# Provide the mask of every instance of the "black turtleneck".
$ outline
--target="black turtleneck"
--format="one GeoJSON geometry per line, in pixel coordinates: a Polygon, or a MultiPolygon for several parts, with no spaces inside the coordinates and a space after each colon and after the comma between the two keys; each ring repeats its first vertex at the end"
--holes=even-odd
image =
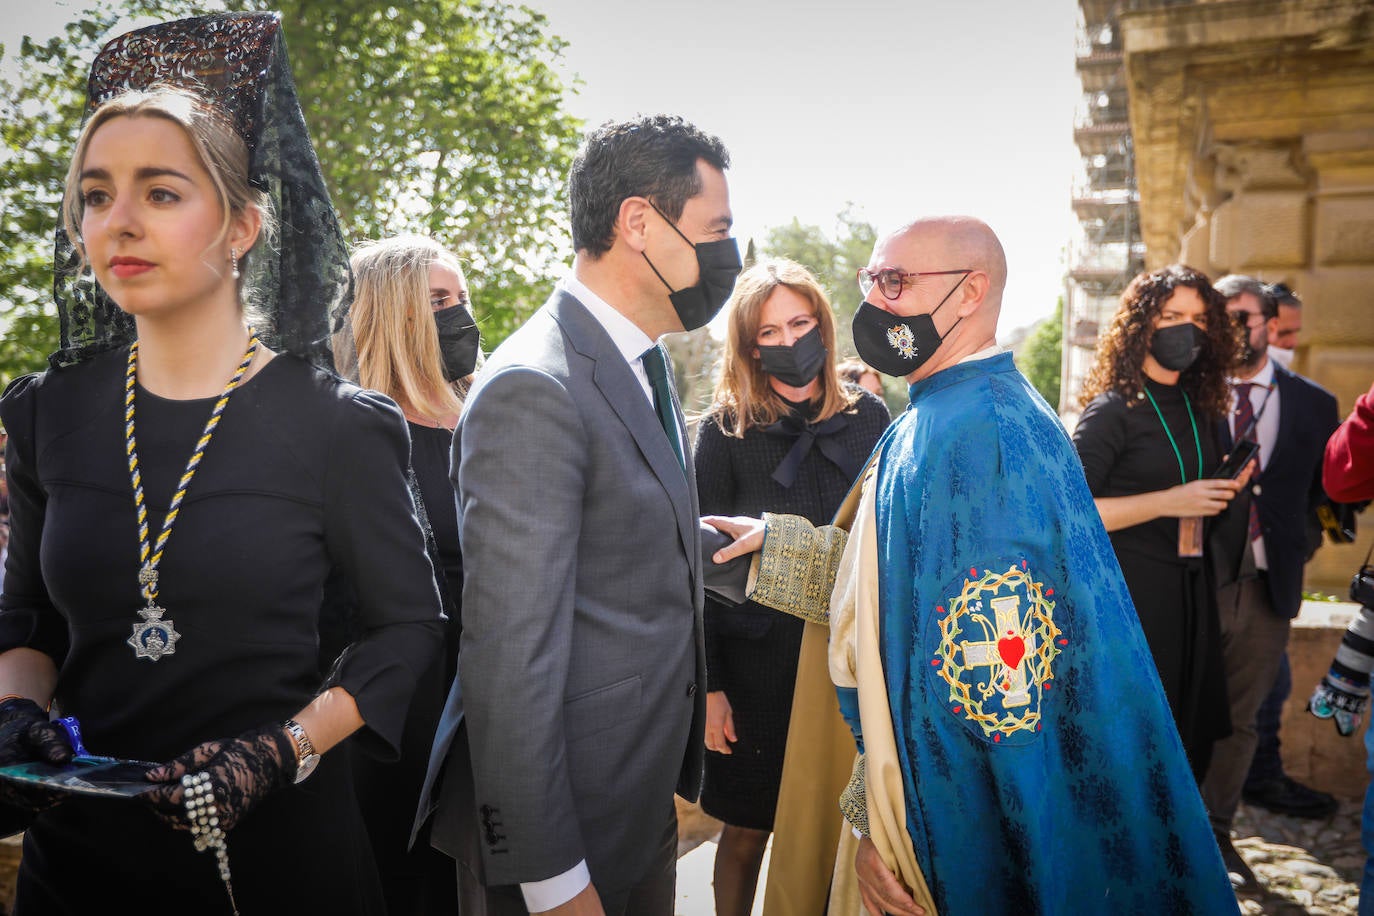
{"type": "MultiPolygon", "coordinates": [[[[1073,435],[1091,493],[1096,498],[1134,495],[1166,489],[1186,482],[1180,477],[1179,457],[1188,482],[1195,480],[1219,467],[1222,451],[1217,423],[1177,387],[1146,380],[1146,395],[1129,402],[1116,391],[1100,395],[1085,408],[1073,435]],[[1166,423],[1177,449],[1177,457],[1165,428],[1166,423]],[[1189,415],[1189,405],[1196,424],[1196,439],[1189,415]],[[1201,467],[1198,461],[1199,444],[1202,457],[1201,467]]],[[[1110,533],[1115,549],[1142,553],[1160,559],[1177,558],[1178,520],[1161,518],[1110,533]]]]}

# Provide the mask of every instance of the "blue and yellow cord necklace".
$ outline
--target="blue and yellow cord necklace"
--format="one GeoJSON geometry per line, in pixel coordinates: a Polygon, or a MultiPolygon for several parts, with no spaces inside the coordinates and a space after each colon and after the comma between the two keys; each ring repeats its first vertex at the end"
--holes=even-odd
{"type": "Polygon", "coordinates": [[[140,555],[139,585],[148,605],[137,612],[144,622],[132,624],[133,632],[127,643],[134,649],[136,658],[147,658],[155,662],[163,656],[175,653],[175,644],[182,636],[175,630],[172,619],[162,619],[167,610],[156,604],[158,589],[158,567],[181,504],[232,393],[239,386],[259,347],[259,339],[253,328],[249,327],[249,346],[242,360],[220,395],[187,463],[171,501],[155,546],[149,547],[147,513],[141,481],[135,431],[135,383],[139,343],[135,340],[130,347],[127,366],[125,389],[126,450],[137,518],[140,555]]]}

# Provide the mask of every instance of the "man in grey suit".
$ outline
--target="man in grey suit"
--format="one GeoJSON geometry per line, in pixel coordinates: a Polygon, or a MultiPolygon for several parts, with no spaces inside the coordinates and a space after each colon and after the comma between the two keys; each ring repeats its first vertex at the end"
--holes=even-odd
{"type": "MultiPolygon", "coordinates": [[[[742,585],[743,573],[703,560],[703,534],[682,414],[668,380],[659,336],[703,326],[724,304],[740,268],[725,177],[729,157],[721,142],[678,118],[654,115],[592,131],[575,160],[569,180],[575,261],[572,272],[541,310],[493,353],[473,387],[454,439],[453,473],[458,496],[465,576],[459,680],[437,735],[429,775],[436,797],[431,842],[457,859],[462,913],[672,914],[675,894],[676,819],[672,795],[696,799],[701,782],[704,715],[702,613],[703,585],[742,585]]],[[[706,555],[729,541],[707,528],[706,555]]]]}

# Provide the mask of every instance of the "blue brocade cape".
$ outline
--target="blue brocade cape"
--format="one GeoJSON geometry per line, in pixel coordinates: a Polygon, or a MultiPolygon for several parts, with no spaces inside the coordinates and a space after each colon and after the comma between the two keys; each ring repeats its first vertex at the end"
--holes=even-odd
{"type": "Polygon", "coordinates": [[[1235,914],[1238,907],[1113,549],[1088,490],[1079,459],[1059,420],[1004,354],[956,365],[910,387],[911,406],[885,435],[876,486],[882,655],[915,853],[942,916],[1009,914],[1235,914]]]}

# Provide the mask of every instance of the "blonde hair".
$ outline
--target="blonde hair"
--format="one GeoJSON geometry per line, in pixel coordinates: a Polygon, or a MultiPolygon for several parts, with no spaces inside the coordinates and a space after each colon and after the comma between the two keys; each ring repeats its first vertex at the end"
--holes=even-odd
{"type": "Polygon", "coordinates": [[[842,411],[852,409],[860,397],[859,393],[845,388],[837,374],[835,357],[836,335],[833,312],[826,296],[814,276],[802,265],[788,259],[769,259],[757,263],[740,274],[731,297],[724,307],[727,318],[727,334],[713,404],[708,412],[728,435],[741,438],[751,426],[766,426],[790,413],[790,406],[772,387],[759,359],[754,356],[763,306],[777,288],[785,287],[808,301],[819,328],[826,353],[825,363],[817,377],[820,389],[812,402],[819,404],[815,420],[823,421],[842,411]]]}
{"type": "Polygon", "coordinates": [[[365,244],[350,257],[354,280],[354,298],[350,314],[358,365],[359,384],[387,395],[404,408],[435,418],[456,414],[462,408],[461,393],[466,387],[465,379],[450,382],[445,378],[436,325],[429,299],[429,269],[435,262],[450,268],[466,283],[458,258],[431,238],[417,235],[403,235],[365,244]]]}
{"type": "MultiPolygon", "coordinates": [[[[210,247],[220,244],[229,235],[234,217],[253,207],[260,213],[262,226],[252,250],[256,250],[275,234],[275,222],[269,197],[249,182],[249,151],[244,139],[237,131],[227,114],[192,90],[169,86],[155,86],[146,90],[125,92],[104,102],[86,122],[79,136],[65,180],[62,213],[63,225],[79,257],[79,270],[84,270],[88,263],[80,229],[85,207],[80,188],[81,176],[91,139],[99,128],[118,117],[154,117],[173,122],[185,132],[200,163],[210,178],[221,212],[221,227],[210,247]]],[[[242,268],[250,256],[247,251],[240,254],[241,276],[236,286],[241,294],[248,271],[242,268]]]]}

